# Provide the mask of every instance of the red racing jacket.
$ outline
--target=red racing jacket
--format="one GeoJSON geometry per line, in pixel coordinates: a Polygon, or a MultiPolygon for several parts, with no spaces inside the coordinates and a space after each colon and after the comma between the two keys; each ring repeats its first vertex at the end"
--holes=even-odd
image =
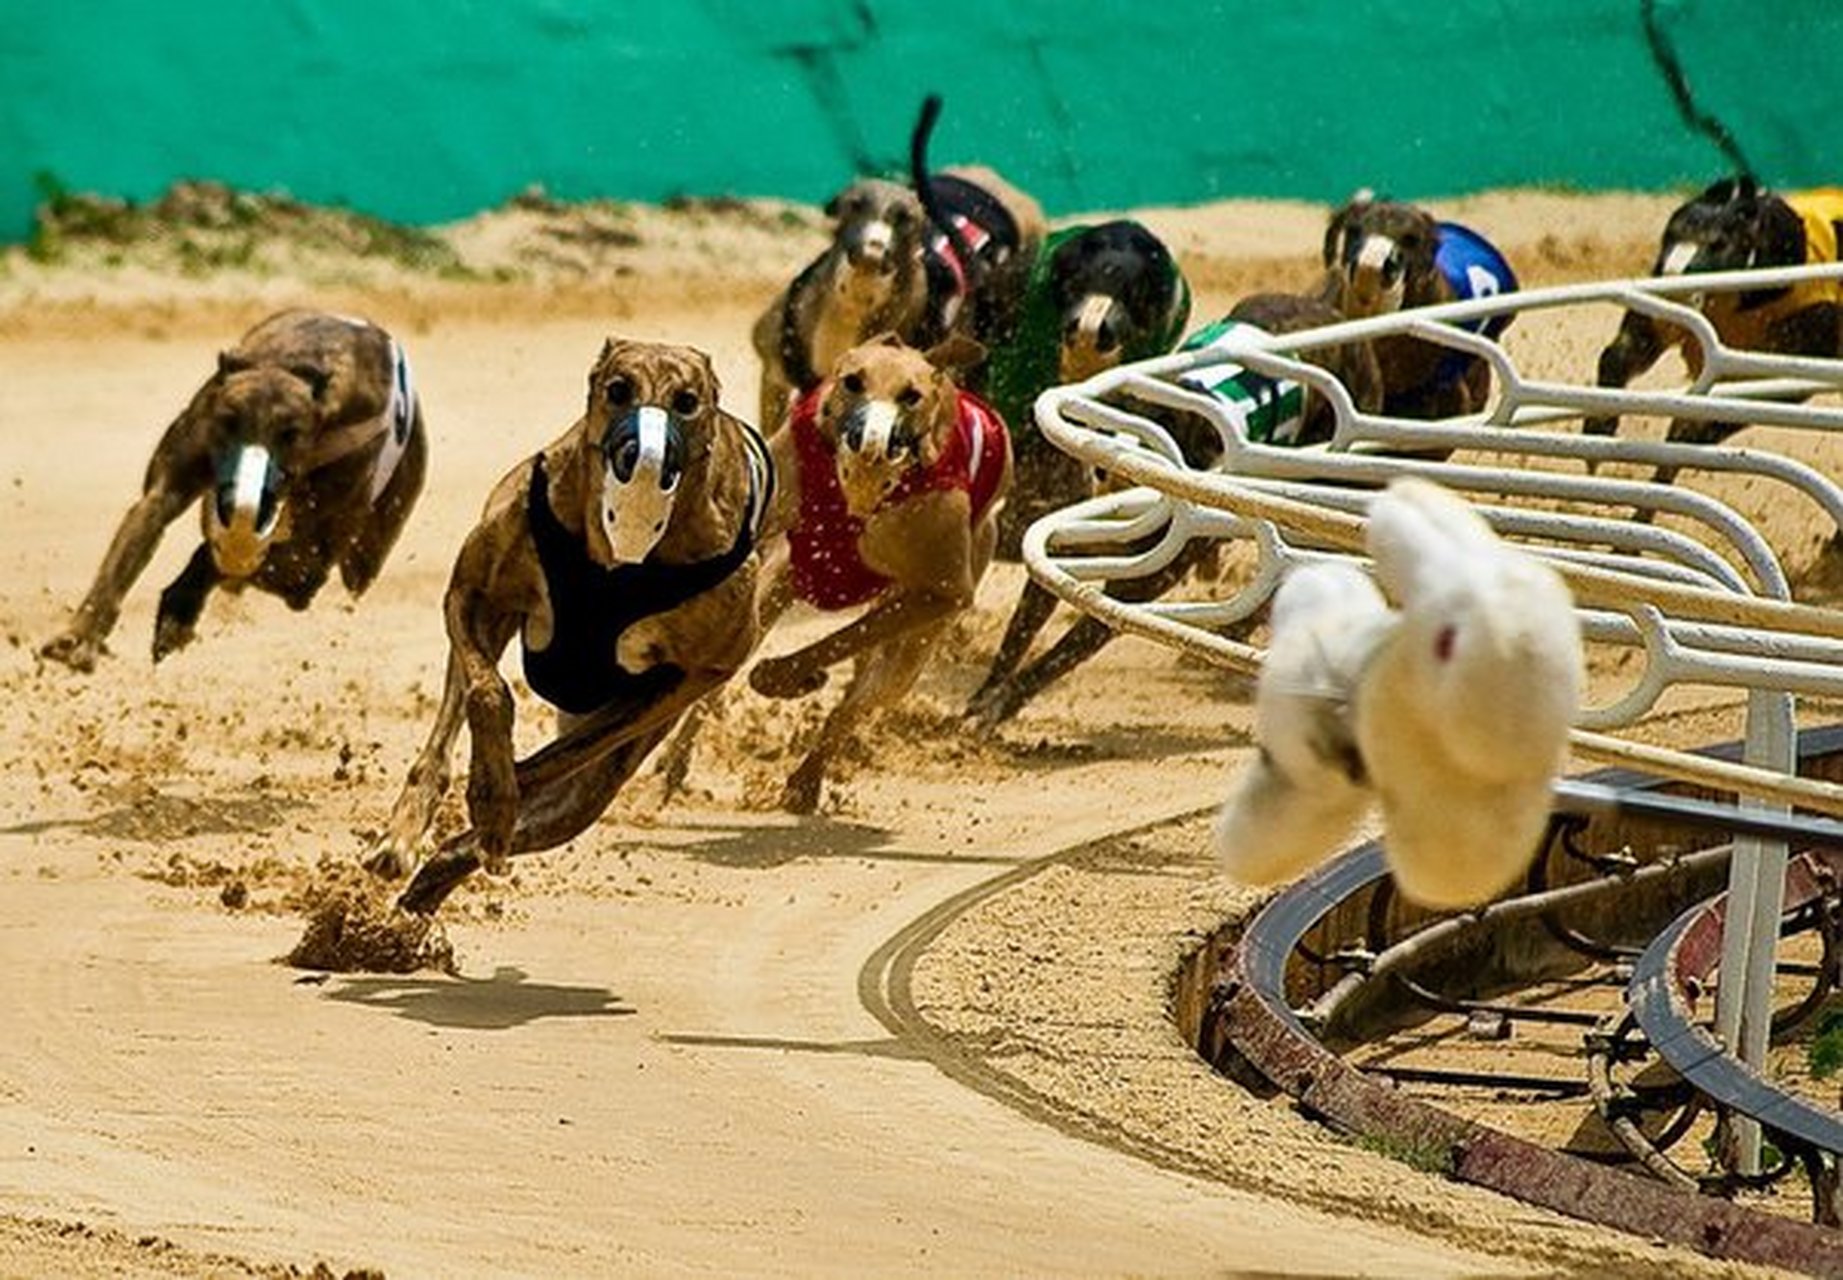
{"type": "MultiPolygon", "coordinates": [[[[800,511],[789,538],[793,592],[799,599],[821,610],[842,610],[867,602],[889,586],[889,579],[863,563],[857,545],[866,523],[848,511],[836,472],[836,450],[817,429],[817,408],[827,387],[825,383],[800,398],[788,421],[794,438],[801,494],[800,511]]],[[[929,467],[914,466],[878,506],[880,511],[926,492],[956,490],[969,494],[970,522],[975,524],[993,504],[1008,461],[1010,437],[1000,416],[974,394],[960,390],[955,429],[940,457],[929,467]]]]}

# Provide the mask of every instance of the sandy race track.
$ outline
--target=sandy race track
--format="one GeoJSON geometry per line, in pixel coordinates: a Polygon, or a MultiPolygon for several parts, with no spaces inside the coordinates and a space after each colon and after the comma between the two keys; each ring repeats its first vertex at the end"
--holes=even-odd
{"type": "MultiPolygon", "coordinates": [[[[444,651],[438,603],[455,547],[494,479],[576,415],[587,366],[607,333],[691,342],[713,353],[732,406],[753,406],[752,315],[818,243],[810,213],[650,212],[584,260],[581,235],[467,281],[319,265],[202,278],[139,260],[0,267],[0,620],[7,735],[0,752],[0,1275],[233,1275],[376,1269],[389,1275],[836,1274],[1737,1274],[1637,1239],[1596,1231],[1407,1169],[1215,1079],[1185,1051],[1164,1009],[1166,982],[1187,942],[1249,901],[1210,877],[1197,823],[1247,744],[1246,687],[1149,645],[1123,641],[991,739],[971,737],[956,718],[1001,630],[1020,571],[1001,567],[910,704],[869,733],[813,820],[789,820],[771,802],[825,702],[783,706],[731,691],[694,761],[689,797],[666,806],[646,772],[586,836],[457,895],[445,912],[461,975],[313,975],[275,963],[301,935],[300,894],[377,830],[433,711],[444,651]],[[404,337],[425,397],[435,452],[424,501],[375,591],[355,605],[332,588],[303,616],[266,597],[213,598],[196,645],[154,668],[147,654],[155,599],[197,539],[192,516],[176,525],[130,599],[107,661],[86,678],[32,656],[80,596],[164,425],[239,331],[284,301],[365,312],[404,337]]],[[[1669,200],[1499,195],[1458,209],[1503,241],[1531,283],[1642,271],[1669,200]]],[[[1148,214],[1191,266],[1204,318],[1247,289],[1304,284],[1323,221],[1319,208],[1239,205],[1148,214]]],[[[477,262],[543,230],[529,212],[453,231],[477,262]]],[[[549,719],[522,701],[521,745],[543,741],[549,719]]],[[[1591,359],[1597,332],[1572,335],[1559,360],[1591,359]]]]}

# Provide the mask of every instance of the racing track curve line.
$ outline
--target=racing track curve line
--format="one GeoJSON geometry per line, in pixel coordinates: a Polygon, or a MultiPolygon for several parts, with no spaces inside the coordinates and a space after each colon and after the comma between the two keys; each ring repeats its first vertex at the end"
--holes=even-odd
{"type": "Polygon", "coordinates": [[[1261,1187],[1240,1185],[1217,1167],[1191,1153],[1135,1134],[1107,1119],[1070,1106],[985,1063],[962,1048],[956,1037],[941,1030],[923,1015],[914,1002],[911,983],[916,961],[943,932],[967,911],[1051,867],[1113,843],[1206,817],[1218,807],[1213,804],[1115,830],[1048,853],[964,889],[923,912],[881,944],[862,965],[858,978],[859,1001],[886,1030],[955,1081],[1067,1135],[1105,1146],[1167,1169],[1247,1191],[1264,1192],[1261,1187]]]}

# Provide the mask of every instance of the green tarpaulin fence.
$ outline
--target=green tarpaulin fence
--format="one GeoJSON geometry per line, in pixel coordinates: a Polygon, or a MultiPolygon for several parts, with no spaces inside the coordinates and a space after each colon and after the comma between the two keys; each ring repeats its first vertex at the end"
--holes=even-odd
{"type": "Polygon", "coordinates": [[[1724,126],[1765,181],[1788,187],[1843,179],[1833,132],[1843,118],[1843,5],[1836,0],[1301,0],[1006,0],[780,0],[605,0],[416,0],[35,4],[11,0],[0,24],[0,239],[22,237],[46,184],[146,200],[178,178],[209,178],[421,224],[465,216],[537,183],[559,198],[772,195],[820,201],[855,171],[898,166],[920,97],[939,89],[948,103],[934,149],[940,162],[986,160],[1038,195],[1051,214],[1243,196],[1336,200],[1362,184],[1411,198],[1523,185],[1659,190],[1699,183],[1733,166],[1693,113],[1724,126]],[[1693,101],[1674,97],[1646,29],[1652,26],[1678,61],[1693,101]]]}

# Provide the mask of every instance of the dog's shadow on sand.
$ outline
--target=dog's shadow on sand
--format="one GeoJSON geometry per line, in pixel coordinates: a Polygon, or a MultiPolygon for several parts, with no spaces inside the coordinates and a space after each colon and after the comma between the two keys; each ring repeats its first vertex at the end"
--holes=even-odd
{"type": "Polygon", "coordinates": [[[896,834],[892,829],[822,816],[805,816],[785,822],[749,825],[705,822],[681,824],[681,830],[705,833],[705,837],[677,846],[695,859],[713,865],[751,870],[771,870],[801,859],[854,859],[955,864],[973,862],[1016,863],[1016,858],[924,852],[893,847],[896,834]]]}
{"type": "Polygon", "coordinates": [[[64,830],[93,838],[156,844],[207,835],[265,834],[278,828],[307,803],[267,792],[247,791],[218,796],[192,797],[165,793],[145,782],[111,789],[109,798],[119,802],[113,808],[82,817],[41,819],[0,828],[0,835],[35,835],[64,830]]]}
{"type": "Polygon", "coordinates": [[[772,869],[803,858],[849,858],[885,855],[894,832],[889,828],[818,817],[807,817],[779,823],[735,824],[706,822],[686,824],[684,829],[704,833],[704,837],[682,846],[695,859],[717,866],[763,870],[772,869]]]}
{"type": "Polygon", "coordinates": [[[384,1010],[434,1026],[475,1030],[508,1030],[547,1018],[597,1018],[633,1016],[637,1010],[607,988],[534,982],[519,968],[500,966],[488,979],[429,975],[341,977],[324,993],[327,999],[384,1010]]]}

